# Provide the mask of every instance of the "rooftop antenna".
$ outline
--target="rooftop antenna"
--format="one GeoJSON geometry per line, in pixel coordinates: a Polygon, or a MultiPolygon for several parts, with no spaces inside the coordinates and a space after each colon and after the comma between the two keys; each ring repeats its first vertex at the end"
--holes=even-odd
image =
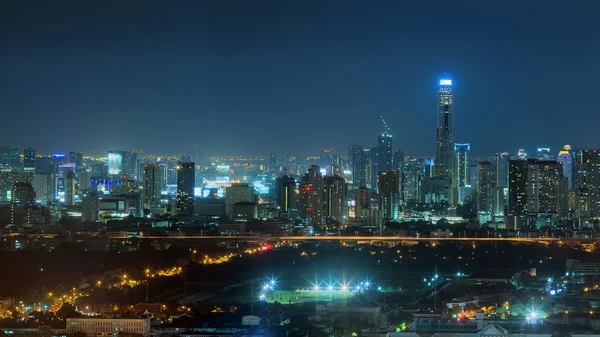
{"type": "Polygon", "coordinates": [[[381,116],[381,119],[383,123],[384,127],[384,131],[390,132],[391,131],[385,120],[383,116],[381,116]]]}

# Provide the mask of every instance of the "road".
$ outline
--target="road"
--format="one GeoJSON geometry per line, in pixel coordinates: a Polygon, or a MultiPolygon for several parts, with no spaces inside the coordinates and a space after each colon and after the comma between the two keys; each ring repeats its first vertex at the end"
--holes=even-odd
{"type": "Polygon", "coordinates": [[[599,239],[589,238],[591,239],[577,238],[492,238],[469,238],[461,237],[457,238],[453,237],[449,238],[434,238],[390,236],[202,236],[194,235],[188,236],[184,235],[178,236],[132,236],[115,234],[115,236],[109,235],[112,239],[125,239],[136,238],[153,239],[176,240],[226,240],[264,242],[295,241],[362,241],[373,242],[377,241],[390,242],[408,241],[427,242],[434,242],[451,241],[458,242],[462,241],[467,242],[513,242],[534,243],[567,242],[596,241],[599,239]]]}

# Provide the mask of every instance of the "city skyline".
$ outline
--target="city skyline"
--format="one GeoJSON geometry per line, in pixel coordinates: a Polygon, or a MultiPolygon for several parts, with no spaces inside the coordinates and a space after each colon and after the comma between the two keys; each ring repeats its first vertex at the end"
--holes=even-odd
{"type": "Polygon", "coordinates": [[[0,83],[0,98],[5,102],[4,110],[17,123],[30,125],[26,133],[19,128],[3,128],[0,139],[3,144],[37,148],[38,153],[76,151],[98,154],[114,148],[141,148],[146,153],[193,153],[198,143],[200,152],[223,155],[284,153],[311,155],[326,147],[344,154],[348,144],[375,145],[382,114],[391,128],[395,146],[409,155],[432,156],[435,152],[434,126],[436,116],[435,89],[445,61],[454,85],[457,106],[455,143],[471,142],[474,156],[547,146],[558,149],[564,144],[585,148],[597,147],[594,141],[594,83],[600,72],[593,58],[597,47],[588,43],[600,30],[592,15],[599,6],[595,3],[561,6],[559,1],[544,2],[544,7],[533,2],[492,6],[473,1],[470,6],[438,6],[386,3],[374,8],[357,2],[340,9],[335,2],[295,4],[266,2],[256,6],[242,3],[182,3],[168,10],[148,3],[144,11],[136,11],[132,4],[97,9],[91,4],[59,4],[35,10],[25,10],[22,4],[3,4],[5,53],[0,69],[5,75],[0,83]],[[568,115],[590,122],[555,133],[568,115]],[[548,100],[546,95],[558,85],[561,89],[561,100],[548,100]],[[445,34],[439,34],[438,23],[451,16],[453,24],[443,24],[445,34]],[[492,129],[494,137],[484,137],[481,130],[492,129]],[[152,21],[159,13],[165,19],[159,23],[152,21]],[[535,9],[540,15],[527,15],[535,9]],[[77,138],[77,149],[70,144],[77,138]]]}

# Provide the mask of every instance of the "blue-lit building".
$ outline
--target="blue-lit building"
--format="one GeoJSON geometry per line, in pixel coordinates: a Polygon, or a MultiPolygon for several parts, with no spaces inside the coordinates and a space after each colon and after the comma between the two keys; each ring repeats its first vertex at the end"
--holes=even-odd
{"type": "Polygon", "coordinates": [[[377,175],[381,172],[393,169],[393,158],[392,135],[387,131],[383,131],[378,136],[377,159],[377,175]]]}

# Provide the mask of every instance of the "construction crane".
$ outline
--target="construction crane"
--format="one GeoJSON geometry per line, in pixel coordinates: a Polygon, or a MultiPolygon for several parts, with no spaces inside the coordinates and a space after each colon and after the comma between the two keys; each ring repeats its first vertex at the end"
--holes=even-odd
{"type": "Polygon", "coordinates": [[[381,116],[381,119],[383,123],[384,127],[384,131],[389,133],[391,131],[388,125],[387,124],[387,123],[383,116],[381,116]]]}

